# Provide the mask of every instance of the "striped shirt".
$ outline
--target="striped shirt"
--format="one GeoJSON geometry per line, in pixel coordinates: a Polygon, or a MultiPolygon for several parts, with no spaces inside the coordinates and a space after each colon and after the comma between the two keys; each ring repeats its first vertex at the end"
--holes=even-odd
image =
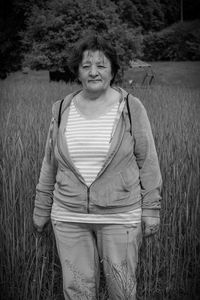
{"type": "MultiPolygon", "coordinates": [[[[111,137],[113,129],[117,116],[119,103],[114,104],[110,110],[96,118],[88,118],[81,113],[76,106],[75,102],[72,100],[69,113],[68,122],[66,125],[65,135],[71,159],[83,177],[87,186],[90,186],[97,176],[103,165],[111,143],[111,137]]],[[[129,212],[113,214],[86,214],[70,212],[61,208],[55,201],[52,208],[51,217],[58,221],[99,224],[135,224],[141,222],[141,208],[139,208],[129,212]]]]}
{"type": "Polygon", "coordinates": [[[115,117],[117,112],[118,107],[118,103],[112,106],[112,108],[106,113],[94,119],[88,118],[82,115],[76,107],[73,100],[70,109],[68,122],[65,133],[69,150],[70,156],[73,162],[85,180],[86,184],[89,186],[95,179],[97,175],[101,169],[105,160],[110,146],[110,142],[111,134],[115,117]]]}

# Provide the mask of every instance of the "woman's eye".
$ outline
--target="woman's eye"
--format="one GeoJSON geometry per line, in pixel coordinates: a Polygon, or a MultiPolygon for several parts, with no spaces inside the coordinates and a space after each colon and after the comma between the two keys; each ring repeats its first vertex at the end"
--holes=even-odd
{"type": "Polygon", "coordinates": [[[102,69],[106,67],[105,66],[101,65],[100,65],[97,67],[102,69]]]}
{"type": "Polygon", "coordinates": [[[83,69],[87,69],[91,66],[87,65],[82,66],[83,69]]]}

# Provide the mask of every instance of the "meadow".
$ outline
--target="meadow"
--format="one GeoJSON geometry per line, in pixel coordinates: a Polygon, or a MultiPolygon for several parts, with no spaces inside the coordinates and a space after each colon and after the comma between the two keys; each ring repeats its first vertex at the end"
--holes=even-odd
{"type": "MultiPolygon", "coordinates": [[[[47,130],[50,121],[52,103],[76,89],[76,85],[49,82],[45,72],[33,72],[27,76],[21,73],[11,75],[5,80],[0,82],[0,118],[1,122],[0,139],[0,184],[1,188],[0,211],[0,291],[2,300],[62,300],[62,280],[60,266],[50,223],[42,235],[38,235],[33,229],[32,216],[35,192],[43,156],[47,130]]],[[[171,78],[169,74],[169,65],[166,73],[172,80],[171,84],[164,84],[160,80],[150,86],[130,88],[125,81],[123,86],[142,101],[146,108],[150,119],[157,149],[163,178],[163,184],[161,218],[161,225],[159,233],[151,238],[143,240],[138,270],[138,294],[140,300],[197,299],[200,292],[200,211],[199,207],[200,181],[200,86],[188,86],[188,82],[192,82],[191,74],[180,71],[178,84],[174,84],[174,69],[171,70],[171,78]]],[[[102,286],[100,300],[106,300],[106,294],[102,286]]]]}

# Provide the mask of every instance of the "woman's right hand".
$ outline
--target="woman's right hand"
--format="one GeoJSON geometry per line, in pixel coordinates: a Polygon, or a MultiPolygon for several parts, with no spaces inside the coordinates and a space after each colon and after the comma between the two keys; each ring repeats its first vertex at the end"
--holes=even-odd
{"type": "Polygon", "coordinates": [[[42,233],[43,231],[45,226],[49,220],[49,217],[44,217],[33,215],[33,225],[36,230],[38,233],[42,233]]]}

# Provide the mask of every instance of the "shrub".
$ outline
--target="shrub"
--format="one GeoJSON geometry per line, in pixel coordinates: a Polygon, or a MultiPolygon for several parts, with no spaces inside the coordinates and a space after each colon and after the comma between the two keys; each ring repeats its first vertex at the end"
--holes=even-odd
{"type": "Polygon", "coordinates": [[[142,58],[149,61],[168,60],[172,60],[176,61],[181,60],[190,60],[194,61],[196,60],[200,60],[200,20],[189,22],[180,22],[175,24],[170,27],[159,32],[150,33],[145,36],[143,40],[143,54],[142,58]]]}

